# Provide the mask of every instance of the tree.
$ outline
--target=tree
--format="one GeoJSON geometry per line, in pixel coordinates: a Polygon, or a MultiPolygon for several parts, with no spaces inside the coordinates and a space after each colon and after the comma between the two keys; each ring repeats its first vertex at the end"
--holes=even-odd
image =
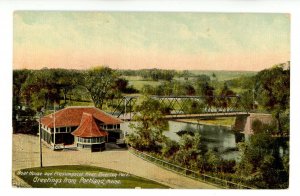
{"type": "Polygon", "coordinates": [[[212,73],[212,78],[214,78],[214,80],[217,80],[217,77],[215,73],[212,73]]]}
{"type": "Polygon", "coordinates": [[[225,81],[222,91],[221,89],[220,97],[221,96],[225,97],[228,96],[234,96],[235,94],[229,87],[225,81]]]}
{"type": "MultiPolygon", "coordinates": [[[[115,83],[112,88],[113,88],[114,93],[118,94],[125,93],[131,94],[132,93],[136,93],[139,91],[136,89],[131,85],[129,85],[129,81],[127,79],[123,78],[116,78],[115,83]]],[[[112,97],[114,97],[113,95],[112,97]]]]}
{"type": "Polygon", "coordinates": [[[158,81],[160,78],[160,71],[157,69],[151,69],[149,72],[150,78],[154,81],[158,81]]]}
{"type": "Polygon", "coordinates": [[[210,90],[210,88],[213,90],[214,90],[214,88],[209,86],[210,78],[210,77],[204,74],[197,76],[195,83],[196,88],[197,90],[197,94],[203,96],[207,96],[207,90],[210,90]],[[208,86],[209,88],[207,88],[208,86]],[[205,89],[206,88],[208,89],[205,89]]]}
{"type": "Polygon", "coordinates": [[[241,105],[239,105],[243,108],[242,109],[248,110],[246,111],[251,111],[251,110],[256,108],[257,107],[254,102],[253,94],[253,90],[251,89],[247,90],[246,90],[241,93],[241,105]]]}
{"type": "Polygon", "coordinates": [[[116,77],[117,79],[116,72],[110,68],[106,67],[97,67],[87,71],[84,76],[84,85],[90,93],[93,101],[95,105],[95,107],[102,109],[103,104],[106,98],[107,99],[108,98],[110,93],[113,93],[113,87],[115,83],[116,77]]]}
{"type": "Polygon", "coordinates": [[[176,73],[174,70],[162,70],[162,75],[161,79],[168,81],[172,81],[176,73]]]}
{"type": "Polygon", "coordinates": [[[189,71],[187,70],[185,70],[183,71],[181,76],[185,78],[183,79],[187,81],[191,75],[189,71]]]}
{"type": "Polygon", "coordinates": [[[190,134],[185,134],[180,138],[179,145],[179,149],[176,153],[175,156],[175,160],[179,163],[184,167],[191,169],[203,168],[203,160],[201,156],[201,151],[199,147],[200,146],[201,138],[200,134],[197,132],[194,136],[188,135],[190,134]]]}
{"type": "Polygon", "coordinates": [[[270,124],[266,124],[262,122],[258,119],[257,119],[253,121],[251,126],[254,134],[261,133],[271,133],[271,134],[275,132],[276,134],[276,122],[271,122],[270,124]]]}
{"type": "Polygon", "coordinates": [[[21,103],[22,99],[22,91],[21,91],[23,83],[25,82],[30,72],[29,70],[13,70],[13,117],[13,129],[15,133],[18,129],[20,123],[18,121],[18,116],[22,116],[20,114],[22,110],[22,106],[23,104],[21,103]]]}
{"type": "Polygon", "coordinates": [[[116,88],[120,91],[122,92],[126,92],[126,91],[128,84],[128,80],[127,80],[123,78],[118,78],[117,80],[116,78],[115,84],[116,88]]]}
{"type": "Polygon", "coordinates": [[[204,84],[210,82],[210,77],[208,75],[202,74],[200,75],[198,75],[196,79],[197,84],[203,85],[204,84]]]}
{"type": "Polygon", "coordinates": [[[54,102],[59,103],[60,99],[60,88],[58,84],[57,83],[58,79],[54,71],[50,69],[48,70],[49,69],[45,70],[38,70],[30,73],[26,80],[22,86],[21,91],[27,105],[30,105],[34,110],[39,111],[42,107],[46,108],[54,103],[54,102]]]}
{"type": "MultiPolygon", "coordinates": [[[[288,173],[289,173],[289,164],[290,160],[289,159],[289,154],[284,154],[283,159],[282,157],[283,163],[283,167],[285,172],[288,173]]],[[[287,144],[289,147],[289,142],[287,144]]]]}
{"type": "Polygon", "coordinates": [[[38,132],[38,122],[37,122],[35,117],[36,113],[37,112],[29,108],[25,108],[27,109],[19,109],[17,116],[15,118],[13,125],[13,133],[17,133],[30,134],[36,135],[38,132]]]}
{"type": "Polygon", "coordinates": [[[226,110],[226,112],[228,108],[232,102],[230,96],[234,96],[236,95],[228,86],[226,82],[225,82],[223,87],[220,93],[220,97],[221,97],[219,101],[219,107],[220,107],[226,110]]]}
{"type": "Polygon", "coordinates": [[[178,142],[175,141],[168,138],[165,138],[165,141],[163,142],[161,152],[164,157],[168,158],[172,158],[174,157],[173,155],[179,150],[179,146],[178,142]]]}
{"type": "Polygon", "coordinates": [[[162,80],[169,81],[170,83],[175,76],[176,72],[174,70],[170,70],[152,69],[146,69],[138,71],[140,72],[139,75],[145,79],[150,79],[154,81],[162,80]]]}
{"type": "Polygon", "coordinates": [[[13,73],[14,77],[13,88],[13,95],[14,99],[13,104],[13,122],[14,132],[18,132],[36,134],[37,129],[37,123],[34,117],[37,111],[39,111],[43,108],[52,107],[53,103],[60,103],[60,95],[61,93],[73,88],[78,82],[74,82],[76,77],[72,77],[69,75],[70,71],[57,69],[44,69],[42,70],[31,71],[25,70],[15,70],[13,73]]]}
{"type": "Polygon", "coordinates": [[[213,85],[216,89],[219,84],[218,77],[216,73],[214,71],[211,76],[211,85],[213,85]]]}
{"type": "Polygon", "coordinates": [[[187,95],[192,96],[196,94],[196,91],[194,87],[190,84],[185,84],[184,87],[186,92],[185,95],[187,95]]]}
{"type": "Polygon", "coordinates": [[[205,164],[206,170],[216,172],[218,172],[218,170],[221,165],[222,161],[221,157],[217,155],[217,153],[210,149],[205,153],[205,164]]]}
{"type": "Polygon", "coordinates": [[[24,98],[28,105],[31,105],[34,109],[38,109],[42,107],[46,108],[47,107],[55,102],[59,104],[61,99],[63,99],[65,105],[67,100],[67,94],[74,89],[77,85],[82,85],[83,81],[82,80],[82,76],[81,72],[73,70],[57,69],[41,69],[43,70],[30,71],[28,76],[25,81],[22,85],[21,91],[24,98]]]}
{"type": "Polygon", "coordinates": [[[169,96],[173,94],[173,82],[165,81],[160,85],[156,87],[157,91],[157,93],[155,94],[160,95],[169,96]]]}
{"type": "Polygon", "coordinates": [[[285,111],[289,109],[290,87],[290,71],[288,66],[287,70],[282,63],[281,65],[277,65],[270,69],[266,69],[258,73],[256,77],[256,81],[258,85],[258,92],[260,100],[259,100],[262,104],[268,111],[272,112],[277,121],[279,133],[283,134],[283,129],[282,131],[284,125],[282,123],[281,116],[285,111]]]}
{"type": "Polygon", "coordinates": [[[77,71],[73,70],[57,69],[54,70],[55,77],[58,79],[55,81],[56,86],[58,87],[60,91],[63,95],[64,104],[66,104],[68,91],[69,92],[72,91],[76,86],[84,84],[83,83],[83,78],[81,73],[77,71]]]}
{"type": "Polygon", "coordinates": [[[149,95],[155,95],[156,93],[156,88],[148,84],[147,84],[143,86],[142,91],[141,89],[142,94],[149,95]]]}
{"type": "Polygon", "coordinates": [[[201,85],[201,95],[204,96],[205,103],[207,106],[207,110],[210,111],[211,111],[212,106],[215,105],[214,91],[215,89],[211,86],[210,86],[208,82],[205,82],[205,83],[201,85]]]}
{"type": "Polygon", "coordinates": [[[239,144],[239,149],[241,153],[241,158],[236,167],[236,173],[251,184],[256,186],[260,188],[277,188],[281,187],[281,182],[286,184],[288,177],[288,173],[284,172],[284,168],[283,160],[279,157],[274,140],[269,133],[258,133],[251,136],[248,142],[244,142],[239,144]]]}
{"type": "Polygon", "coordinates": [[[166,139],[162,132],[168,129],[168,123],[163,117],[162,107],[158,101],[148,96],[144,96],[139,98],[138,102],[134,109],[137,114],[133,118],[134,123],[130,123],[130,127],[135,131],[131,137],[129,143],[139,147],[141,151],[142,150],[160,151],[159,149],[163,140],[166,139]]]}
{"type": "Polygon", "coordinates": [[[204,103],[199,101],[200,100],[193,100],[189,99],[187,100],[182,100],[182,104],[181,102],[182,107],[183,108],[181,108],[184,113],[189,114],[195,114],[203,112],[203,111],[205,107],[204,103]]]}
{"type": "Polygon", "coordinates": [[[186,89],[182,83],[178,81],[174,81],[172,82],[173,90],[173,95],[179,96],[181,95],[185,95],[186,93],[186,89]]]}
{"type": "Polygon", "coordinates": [[[248,142],[242,143],[240,144],[239,149],[241,151],[241,155],[242,155],[240,163],[238,166],[241,173],[241,174],[248,175],[255,173],[263,160],[263,157],[267,155],[272,153],[273,146],[273,142],[272,139],[268,133],[258,133],[256,134],[251,136],[248,142]],[[252,165],[247,169],[245,169],[244,164],[246,164],[244,163],[252,165]]]}
{"type": "Polygon", "coordinates": [[[21,104],[22,96],[21,92],[22,86],[25,82],[30,73],[30,71],[25,69],[21,70],[13,70],[13,105],[16,106],[20,106],[21,104]]]}

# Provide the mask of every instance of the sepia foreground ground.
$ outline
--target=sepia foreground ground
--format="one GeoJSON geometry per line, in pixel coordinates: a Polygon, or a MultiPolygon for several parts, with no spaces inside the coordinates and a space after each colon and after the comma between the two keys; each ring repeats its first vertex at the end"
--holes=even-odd
{"type": "MultiPolygon", "coordinates": [[[[102,167],[121,171],[152,180],[168,186],[172,188],[186,188],[209,189],[218,188],[212,185],[194,180],[169,171],[155,165],[137,157],[126,150],[121,149],[109,150],[102,152],[91,153],[89,150],[67,151],[54,151],[43,145],[43,166],[68,165],[89,165],[102,167]]],[[[38,137],[20,134],[13,134],[13,157],[12,164],[13,186],[27,186],[24,182],[14,174],[16,170],[27,168],[38,167],[40,166],[39,157],[39,146],[38,137]]]]}

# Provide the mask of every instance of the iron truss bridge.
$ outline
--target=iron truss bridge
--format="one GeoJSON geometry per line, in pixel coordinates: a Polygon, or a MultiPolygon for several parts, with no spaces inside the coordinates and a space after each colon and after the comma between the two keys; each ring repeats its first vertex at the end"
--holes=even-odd
{"type": "MultiPolygon", "coordinates": [[[[241,115],[248,115],[248,112],[241,102],[241,96],[150,96],[151,98],[159,101],[163,108],[163,110],[166,119],[172,119],[195,118],[203,118],[236,116],[241,115]]],[[[110,107],[113,108],[111,114],[115,116],[124,120],[131,120],[133,116],[137,114],[138,111],[134,111],[135,106],[139,97],[140,96],[125,96],[118,99],[111,100],[110,107]]]]}

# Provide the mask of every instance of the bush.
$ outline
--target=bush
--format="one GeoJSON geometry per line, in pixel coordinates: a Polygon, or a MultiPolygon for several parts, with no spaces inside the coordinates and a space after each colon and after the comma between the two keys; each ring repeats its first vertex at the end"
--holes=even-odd
{"type": "Polygon", "coordinates": [[[170,139],[166,138],[166,140],[162,145],[161,154],[162,152],[163,157],[169,158],[170,157],[174,155],[179,149],[179,144],[177,142],[170,139]]]}
{"type": "Polygon", "coordinates": [[[34,117],[35,113],[35,111],[28,108],[24,110],[16,110],[14,111],[13,124],[13,133],[19,133],[36,135],[38,132],[38,123],[34,117]]]}
{"type": "Polygon", "coordinates": [[[277,124],[275,121],[273,121],[269,124],[266,124],[257,119],[255,119],[252,123],[252,127],[254,134],[265,133],[270,133],[272,134],[277,133],[277,128],[276,130],[277,124]]]}

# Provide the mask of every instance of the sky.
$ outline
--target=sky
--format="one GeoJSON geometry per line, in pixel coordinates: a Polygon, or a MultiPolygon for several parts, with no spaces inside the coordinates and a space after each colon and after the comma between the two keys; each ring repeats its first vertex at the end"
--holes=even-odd
{"type": "Polygon", "coordinates": [[[186,70],[235,70],[258,71],[290,60],[290,15],[284,14],[208,13],[160,12],[105,12],[43,11],[15,11],[13,17],[14,21],[13,52],[13,69],[40,69],[44,67],[52,68],[85,69],[97,66],[108,66],[114,69],[137,69],[152,68],[186,70]]]}

